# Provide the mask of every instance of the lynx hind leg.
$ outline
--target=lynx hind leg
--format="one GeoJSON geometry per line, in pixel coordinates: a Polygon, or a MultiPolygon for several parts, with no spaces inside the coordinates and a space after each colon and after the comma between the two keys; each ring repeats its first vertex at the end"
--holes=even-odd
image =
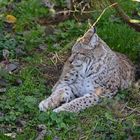
{"type": "Polygon", "coordinates": [[[39,107],[40,111],[47,111],[49,109],[53,109],[57,107],[63,103],[69,102],[70,100],[74,99],[74,95],[72,93],[70,88],[68,87],[63,87],[65,88],[58,89],[51,94],[48,98],[40,102],[39,107]]]}
{"type": "Polygon", "coordinates": [[[92,94],[87,94],[82,97],[77,98],[68,103],[66,103],[59,107],[53,110],[55,112],[67,111],[68,112],[78,112],[87,108],[94,105],[98,104],[101,98],[105,97],[109,97],[109,98],[113,97],[116,93],[116,91],[112,93],[105,93],[101,90],[96,90],[96,92],[92,94]]]}

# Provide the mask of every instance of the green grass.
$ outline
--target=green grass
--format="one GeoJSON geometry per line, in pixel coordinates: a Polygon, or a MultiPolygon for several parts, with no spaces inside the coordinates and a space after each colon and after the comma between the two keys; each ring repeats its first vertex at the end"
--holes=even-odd
{"type": "MultiPolygon", "coordinates": [[[[46,28],[50,28],[38,24],[37,20],[41,17],[49,17],[49,10],[41,5],[40,0],[28,0],[17,3],[13,2],[9,3],[15,7],[11,11],[5,10],[3,16],[0,20],[0,30],[4,32],[0,32],[0,45],[0,55],[2,59],[2,50],[5,48],[10,51],[9,59],[14,60],[19,60],[21,64],[21,70],[17,73],[8,74],[4,71],[0,76],[8,81],[7,89],[6,93],[0,93],[0,111],[3,115],[0,116],[0,139],[5,140],[11,139],[10,137],[4,136],[4,134],[16,132],[16,140],[24,140],[28,139],[33,140],[37,137],[38,133],[37,126],[40,124],[45,124],[47,128],[47,134],[44,139],[47,140],[51,140],[56,136],[63,140],[76,140],[80,139],[87,140],[119,140],[123,139],[124,140],[133,137],[133,139],[140,139],[140,121],[138,113],[134,111],[133,113],[127,116],[122,116],[126,113],[121,112],[121,108],[117,107],[123,103],[123,107],[126,103],[133,110],[134,108],[140,109],[140,100],[139,93],[132,90],[120,92],[114,99],[106,100],[101,104],[90,108],[78,114],[64,113],[57,114],[50,111],[46,112],[39,112],[38,105],[40,101],[51,94],[51,88],[49,84],[46,85],[46,80],[48,84],[50,79],[42,72],[42,69],[46,68],[46,64],[55,69],[55,65],[50,64],[49,54],[71,48],[70,44],[84,33],[88,28],[88,21],[81,23],[73,19],[67,20],[52,26],[53,34],[46,33],[46,28]],[[8,14],[13,14],[17,19],[14,28],[9,27],[10,31],[5,26],[4,16],[8,14]],[[27,53],[25,56],[19,56],[15,53],[15,49],[19,47],[27,53]],[[40,52],[38,49],[40,45],[47,45],[46,49],[40,52]],[[23,83],[19,85],[15,84],[16,79],[20,79],[23,83]],[[23,125],[18,122],[25,121],[23,125]],[[12,39],[12,45],[10,44],[12,39]]],[[[102,39],[114,50],[124,53],[132,59],[134,63],[138,63],[137,61],[140,50],[140,34],[117,18],[114,10],[108,10],[97,25],[97,32],[102,39]]],[[[126,11],[135,9],[137,5],[132,6],[130,1],[127,3],[122,0],[122,4],[126,11]]],[[[98,11],[92,15],[94,21],[98,17],[99,13],[98,11]]],[[[1,8],[8,4],[8,0],[2,3],[1,8]]],[[[59,6],[59,7],[64,6],[63,0],[59,6]]],[[[47,68],[45,73],[50,72],[47,68]]]]}

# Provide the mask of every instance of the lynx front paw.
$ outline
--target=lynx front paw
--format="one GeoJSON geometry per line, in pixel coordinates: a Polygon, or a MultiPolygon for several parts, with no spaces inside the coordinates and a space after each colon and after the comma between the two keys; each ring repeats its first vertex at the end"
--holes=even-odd
{"type": "Polygon", "coordinates": [[[65,111],[65,109],[64,108],[60,106],[60,107],[53,109],[53,112],[60,113],[58,112],[65,111]]]}
{"type": "Polygon", "coordinates": [[[69,103],[66,103],[62,105],[54,109],[53,108],[53,112],[54,112],[58,113],[63,111],[70,112],[71,112],[69,105],[69,103]]]}
{"type": "Polygon", "coordinates": [[[49,108],[48,104],[46,100],[44,100],[40,102],[39,105],[39,110],[42,111],[47,111],[48,107],[49,108]]]}

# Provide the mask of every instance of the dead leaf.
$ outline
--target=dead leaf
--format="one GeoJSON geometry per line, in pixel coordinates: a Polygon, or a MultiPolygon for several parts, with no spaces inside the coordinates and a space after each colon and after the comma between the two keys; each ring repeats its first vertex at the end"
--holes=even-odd
{"type": "Polygon", "coordinates": [[[26,54],[27,53],[20,48],[16,48],[15,51],[17,56],[25,56],[26,54]]]}
{"type": "Polygon", "coordinates": [[[7,134],[3,134],[12,138],[16,138],[16,133],[5,133],[7,134]]]}
{"type": "Polygon", "coordinates": [[[11,64],[7,65],[6,69],[7,71],[11,72],[17,69],[18,66],[15,64],[11,64]]]}
{"type": "Polygon", "coordinates": [[[36,139],[34,140],[43,140],[47,132],[47,129],[45,125],[44,124],[40,124],[40,126],[39,124],[37,129],[39,133],[36,139]]]}
{"type": "Polygon", "coordinates": [[[16,79],[14,84],[17,86],[22,85],[22,83],[23,83],[21,79],[16,79]]]}
{"type": "Polygon", "coordinates": [[[9,56],[9,52],[10,53],[7,49],[4,49],[2,50],[4,59],[6,59],[7,60],[9,56]]]}
{"type": "Polygon", "coordinates": [[[0,112],[0,117],[3,117],[4,115],[4,113],[2,112],[0,112]]]}
{"type": "Polygon", "coordinates": [[[52,139],[55,140],[60,140],[60,138],[56,136],[52,139]]]}
{"type": "Polygon", "coordinates": [[[47,0],[42,0],[43,3],[45,7],[52,8],[53,8],[55,4],[53,3],[51,2],[53,1],[47,0]]]}
{"type": "Polygon", "coordinates": [[[0,93],[2,93],[6,92],[6,88],[0,88],[0,93]]]}
{"type": "Polygon", "coordinates": [[[17,20],[15,16],[11,15],[7,15],[6,18],[6,22],[8,23],[12,23],[12,24],[16,22],[16,20],[17,20]]]}
{"type": "Polygon", "coordinates": [[[8,83],[7,80],[0,78],[0,87],[6,87],[8,83]]]}

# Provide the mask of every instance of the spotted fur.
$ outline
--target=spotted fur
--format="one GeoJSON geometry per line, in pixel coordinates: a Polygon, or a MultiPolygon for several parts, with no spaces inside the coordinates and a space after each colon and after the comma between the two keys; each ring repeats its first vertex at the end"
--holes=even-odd
{"type": "Polygon", "coordinates": [[[96,104],[100,101],[101,98],[106,97],[110,98],[114,96],[119,90],[125,89],[132,85],[134,78],[134,66],[126,56],[115,52],[111,50],[108,46],[95,32],[94,28],[90,28],[87,32],[83,37],[78,40],[73,47],[71,55],[66,62],[64,66],[63,71],[58,81],[52,89],[52,93],[50,97],[42,101],[39,105],[40,111],[47,111],[48,109],[52,109],[56,112],[64,111],[73,112],[78,112],[96,104]]]}

